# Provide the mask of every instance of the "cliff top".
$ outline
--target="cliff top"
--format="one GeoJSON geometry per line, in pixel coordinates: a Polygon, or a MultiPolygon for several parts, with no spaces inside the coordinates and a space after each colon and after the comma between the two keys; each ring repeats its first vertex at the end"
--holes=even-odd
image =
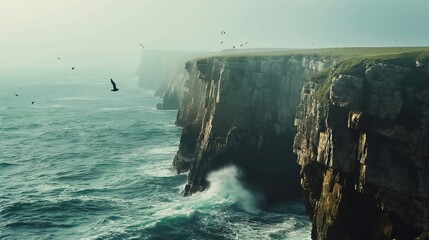
{"type": "Polygon", "coordinates": [[[332,48],[310,49],[248,49],[226,50],[212,56],[197,58],[198,61],[202,61],[214,58],[228,60],[235,60],[237,61],[252,58],[264,58],[288,56],[314,56],[334,58],[340,61],[352,58],[363,58],[374,59],[395,58],[408,57],[411,55],[418,56],[418,60],[425,61],[429,61],[429,47],[358,47],[354,48],[332,48]]]}
{"type": "MultiPolygon", "coordinates": [[[[298,58],[302,57],[321,58],[325,58],[333,60],[336,64],[318,73],[313,80],[323,85],[316,95],[319,100],[326,99],[330,84],[332,78],[341,74],[352,75],[363,78],[366,68],[373,63],[383,63],[397,65],[415,69],[417,61],[421,63],[429,63],[429,47],[360,47],[358,48],[335,48],[313,49],[246,49],[226,50],[209,57],[202,57],[195,59],[198,63],[210,62],[215,60],[234,61],[242,61],[270,59],[275,59],[281,57],[291,57],[298,58]]],[[[406,85],[429,89],[429,75],[412,70],[408,79],[406,85]]]]}

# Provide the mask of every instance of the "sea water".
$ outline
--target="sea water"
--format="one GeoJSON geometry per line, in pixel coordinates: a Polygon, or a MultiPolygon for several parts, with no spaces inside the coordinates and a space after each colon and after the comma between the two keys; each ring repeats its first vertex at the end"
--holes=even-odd
{"type": "Polygon", "coordinates": [[[174,124],[177,111],[157,111],[155,105],[161,100],[152,96],[154,92],[137,88],[137,81],[116,79],[119,91],[112,93],[109,79],[81,79],[77,78],[57,81],[2,81],[0,91],[0,239],[310,239],[311,224],[305,213],[303,203],[285,203],[259,208],[264,196],[248,190],[237,180],[241,171],[232,165],[210,174],[211,188],[189,197],[183,197],[181,193],[186,182],[186,174],[176,175],[171,170],[172,160],[178,148],[181,129],[174,124]]]}

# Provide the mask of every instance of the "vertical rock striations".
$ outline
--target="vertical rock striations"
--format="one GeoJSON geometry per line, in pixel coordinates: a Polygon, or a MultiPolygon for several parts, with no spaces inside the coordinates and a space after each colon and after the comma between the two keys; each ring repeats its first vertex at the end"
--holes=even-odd
{"type": "Polygon", "coordinates": [[[191,194],[197,191],[205,189],[208,185],[206,178],[208,172],[229,164],[236,164],[243,172],[243,180],[252,187],[264,191],[270,200],[278,200],[297,197],[300,191],[299,182],[299,167],[296,163],[296,158],[292,152],[293,138],[296,132],[293,123],[303,84],[321,70],[333,64],[333,59],[321,57],[306,57],[301,55],[287,56],[215,57],[195,60],[188,62],[186,66],[190,76],[185,81],[185,93],[178,113],[177,124],[183,127],[179,150],[173,162],[173,168],[178,172],[184,172],[190,170],[185,194],[191,194]]]}
{"type": "Polygon", "coordinates": [[[416,61],[417,56],[409,54],[393,56],[381,60],[373,59],[361,59],[355,62],[346,61],[324,71],[304,86],[295,122],[298,130],[294,143],[294,151],[298,157],[298,162],[301,167],[301,184],[304,189],[308,212],[313,222],[312,239],[413,239],[424,235],[429,228],[429,65],[416,61]]]}

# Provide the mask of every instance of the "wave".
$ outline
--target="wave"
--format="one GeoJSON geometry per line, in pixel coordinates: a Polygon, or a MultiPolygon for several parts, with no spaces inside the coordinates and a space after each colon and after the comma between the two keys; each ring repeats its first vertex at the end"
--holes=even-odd
{"type": "Polygon", "coordinates": [[[259,213],[261,211],[258,207],[258,205],[263,199],[262,195],[245,188],[243,184],[239,180],[241,173],[237,167],[232,165],[213,172],[209,174],[207,179],[210,183],[210,187],[206,192],[207,195],[212,196],[216,196],[223,195],[224,198],[234,202],[238,202],[244,211],[255,214],[259,213]]]}
{"type": "Polygon", "coordinates": [[[0,167],[8,167],[17,166],[20,164],[10,163],[4,162],[0,162],[0,167]]]}
{"type": "MultiPolygon", "coordinates": [[[[262,211],[257,207],[259,202],[263,199],[261,195],[245,188],[238,179],[240,176],[240,172],[236,166],[229,166],[228,167],[215,171],[208,175],[208,179],[210,182],[210,188],[205,191],[197,193],[189,197],[184,198],[171,202],[165,203],[156,208],[152,215],[152,216],[156,218],[158,225],[165,221],[171,221],[171,219],[184,217],[189,218],[195,217],[195,214],[199,215],[207,213],[210,213],[214,215],[218,214],[219,210],[225,207],[234,207],[236,204],[242,210],[248,214],[257,214],[262,211]]],[[[154,227],[158,226],[156,223],[154,227]]]]}
{"type": "Polygon", "coordinates": [[[70,228],[75,226],[71,224],[57,224],[52,222],[46,221],[21,221],[23,222],[18,221],[16,222],[8,223],[4,225],[4,227],[13,228],[34,228],[38,229],[43,228],[54,228],[52,227],[59,228],[70,228]]]}
{"type": "Polygon", "coordinates": [[[178,151],[178,147],[176,146],[169,146],[167,147],[157,147],[153,148],[148,151],[148,154],[155,155],[170,155],[174,154],[178,151]]]}
{"type": "Polygon", "coordinates": [[[156,164],[146,164],[142,165],[139,169],[142,173],[144,176],[157,177],[170,177],[174,176],[174,173],[171,168],[170,164],[166,166],[159,166],[161,165],[154,163],[156,164]]]}
{"type": "Polygon", "coordinates": [[[84,212],[85,211],[90,211],[94,212],[99,211],[106,211],[115,207],[102,199],[86,198],[68,198],[66,199],[59,199],[55,201],[41,200],[28,202],[24,202],[18,201],[4,207],[0,212],[3,215],[19,215],[27,213],[38,213],[47,216],[51,213],[55,214],[59,212],[67,212],[67,214],[84,212]]]}

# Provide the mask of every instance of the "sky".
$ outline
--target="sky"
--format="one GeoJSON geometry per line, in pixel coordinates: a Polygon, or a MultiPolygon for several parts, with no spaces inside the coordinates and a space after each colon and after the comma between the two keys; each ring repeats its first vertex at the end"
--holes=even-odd
{"type": "Polygon", "coordinates": [[[61,57],[63,64],[82,66],[94,64],[107,67],[116,66],[137,67],[143,49],[137,44],[142,43],[146,49],[217,51],[248,42],[247,48],[310,48],[368,46],[429,46],[429,0],[423,0],[185,0],[0,0],[0,70],[22,69],[46,67],[57,64],[57,57],[61,57]],[[221,31],[225,31],[226,35],[220,35],[221,31]]]}

